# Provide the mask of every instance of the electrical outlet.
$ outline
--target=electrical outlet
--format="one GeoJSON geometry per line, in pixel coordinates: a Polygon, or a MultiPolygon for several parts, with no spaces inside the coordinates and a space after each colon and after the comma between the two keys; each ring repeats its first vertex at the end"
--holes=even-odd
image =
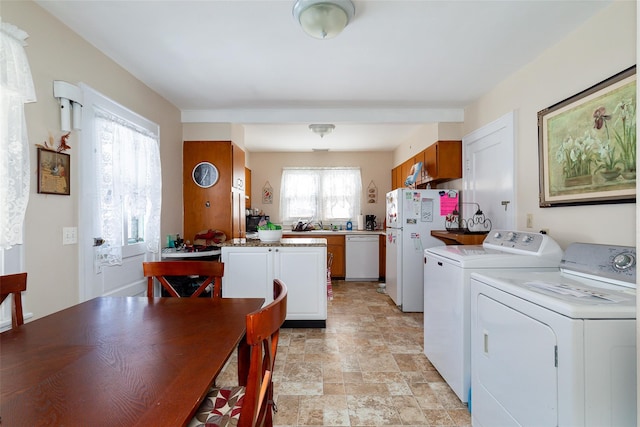
{"type": "Polygon", "coordinates": [[[529,212],[526,216],[526,227],[529,228],[533,228],[533,215],[530,213],[529,212]]]}
{"type": "Polygon", "coordinates": [[[63,227],[63,235],[62,244],[64,245],[77,244],[77,227],[63,227]]]}

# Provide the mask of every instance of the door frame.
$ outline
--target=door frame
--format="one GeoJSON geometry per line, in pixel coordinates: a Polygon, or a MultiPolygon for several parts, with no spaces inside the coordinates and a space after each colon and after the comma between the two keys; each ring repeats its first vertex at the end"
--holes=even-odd
{"type": "Polygon", "coordinates": [[[79,83],[84,95],[81,141],[78,145],[78,164],[78,181],[82,183],[79,187],[80,197],[78,205],[78,256],[79,302],[83,302],[98,296],[141,296],[146,294],[146,279],[143,275],[142,268],[142,261],[152,261],[159,260],[160,254],[156,254],[147,250],[145,242],[123,246],[122,255],[122,265],[112,266],[98,266],[95,260],[97,251],[93,244],[95,235],[92,206],[96,203],[96,175],[94,171],[94,144],[93,111],[95,107],[102,108],[146,129],[153,130],[160,136],[159,125],[145,118],[112,100],[84,83],[79,83]],[[108,290],[103,287],[98,292],[94,281],[100,273],[103,281],[105,276],[109,275],[109,282],[113,281],[120,284],[108,290]],[[129,272],[133,272],[136,276],[131,280],[127,280],[124,276],[129,272]],[[126,268],[128,272],[121,269],[126,268]]]}

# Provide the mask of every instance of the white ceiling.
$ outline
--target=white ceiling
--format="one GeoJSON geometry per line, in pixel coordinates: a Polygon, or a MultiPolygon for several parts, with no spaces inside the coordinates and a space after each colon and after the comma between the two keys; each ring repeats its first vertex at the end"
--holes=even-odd
{"type": "Polygon", "coordinates": [[[308,151],[313,147],[344,151],[371,150],[391,150],[413,133],[420,124],[463,120],[463,108],[542,53],[610,3],[610,1],[556,0],[469,1],[393,0],[354,1],[356,12],[353,21],[333,40],[317,40],[305,34],[292,16],[294,0],[172,1],[94,1],[36,0],[38,4],[181,110],[184,122],[231,122],[245,125],[245,147],[250,151],[308,151]],[[307,128],[310,123],[336,123],[335,131],[321,139],[307,128]]]}

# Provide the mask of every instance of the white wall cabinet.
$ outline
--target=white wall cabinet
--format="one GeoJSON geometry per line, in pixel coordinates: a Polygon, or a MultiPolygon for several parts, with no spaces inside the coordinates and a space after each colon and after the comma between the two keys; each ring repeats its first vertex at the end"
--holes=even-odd
{"type": "Polygon", "coordinates": [[[286,321],[326,321],[327,314],[326,267],[326,246],[268,246],[222,246],[221,260],[225,264],[222,285],[222,297],[263,297],[267,304],[273,300],[273,279],[279,279],[285,283],[288,289],[287,310],[286,321]]]}

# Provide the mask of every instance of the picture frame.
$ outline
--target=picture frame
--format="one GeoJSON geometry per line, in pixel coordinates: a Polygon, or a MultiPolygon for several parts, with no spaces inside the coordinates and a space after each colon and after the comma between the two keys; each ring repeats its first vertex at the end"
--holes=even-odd
{"type": "Polygon", "coordinates": [[[38,148],[37,163],[37,193],[47,194],[70,195],[70,155],[68,154],[42,148],[38,148]]]}
{"type": "Polygon", "coordinates": [[[539,207],[550,207],[611,203],[634,203],[636,198],[636,65],[625,70],[579,93],[538,112],[539,186],[539,207]]]}

